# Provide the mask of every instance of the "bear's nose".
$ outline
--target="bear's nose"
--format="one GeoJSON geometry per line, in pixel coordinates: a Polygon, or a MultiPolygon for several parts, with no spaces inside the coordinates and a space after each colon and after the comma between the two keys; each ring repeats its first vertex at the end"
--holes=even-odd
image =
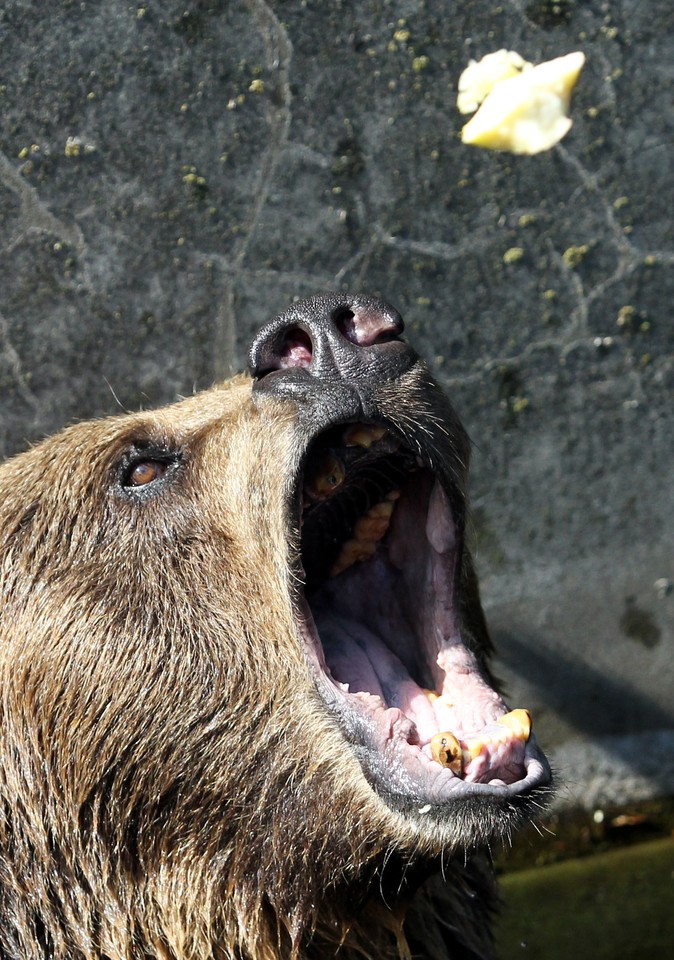
{"type": "Polygon", "coordinates": [[[412,350],[400,337],[404,327],[402,318],[398,311],[382,300],[358,295],[323,295],[299,301],[265,325],[253,342],[250,353],[250,369],[256,381],[255,387],[287,396],[304,394],[309,382],[318,385],[350,384],[357,390],[370,387],[383,380],[395,379],[410,367],[416,356],[412,350]]]}

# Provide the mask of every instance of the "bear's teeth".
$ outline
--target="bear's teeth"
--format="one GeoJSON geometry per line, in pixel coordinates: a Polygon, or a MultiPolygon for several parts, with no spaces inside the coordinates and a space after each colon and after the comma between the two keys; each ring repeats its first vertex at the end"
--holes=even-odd
{"type": "MultiPolygon", "coordinates": [[[[462,776],[465,768],[474,760],[482,754],[485,749],[496,747],[500,743],[505,743],[511,736],[526,743],[531,733],[532,723],[530,712],[525,709],[516,709],[500,717],[496,722],[504,728],[502,734],[493,732],[491,736],[477,736],[461,741],[450,731],[439,732],[430,739],[430,746],[432,758],[443,766],[449,768],[458,776],[462,776]]],[[[431,703],[439,696],[432,691],[424,690],[431,703]]]]}
{"type": "Polygon", "coordinates": [[[376,542],[380,540],[387,531],[394,505],[392,501],[385,501],[376,505],[362,517],[357,521],[354,527],[354,536],[356,540],[376,542]]]}
{"type": "Polygon", "coordinates": [[[448,768],[457,775],[461,776],[463,769],[463,753],[461,745],[453,733],[448,731],[435,734],[431,739],[430,744],[432,757],[444,767],[448,768]]]}
{"type": "Polygon", "coordinates": [[[345,431],[343,437],[345,446],[358,446],[368,450],[375,443],[383,438],[386,433],[385,427],[362,424],[355,424],[348,427],[345,431]]]}
{"type": "Polygon", "coordinates": [[[513,739],[519,740],[526,743],[531,733],[532,725],[531,715],[527,709],[516,709],[499,717],[496,722],[504,729],[500,734],[495,731],[489,735],[472,737],[463,741],[463,759],[465,765],[479,756],[487,748],[494,747],[501,743],[505,743],[513,739]]]}
{"type": "Polygon", "coordinates": [[[353,530],[353,537],[343,544],[341,550],[330,571],[331,576],[335,576],[345,570],[356,562],[369,558],[375,552],[377,544],[387,532],[394,507],[394,498],[390,493],[385,500],[375,505],[362,517],[356,523],[353,530]]]}
{"type": "Polygon", "coordinates": [[[532,720],[530,712],[523,708],[510,711],[498,718],[497,722],[502,725],[510,729],[517,739],[525,741],[529,739],[532,727],[532,720]]]}

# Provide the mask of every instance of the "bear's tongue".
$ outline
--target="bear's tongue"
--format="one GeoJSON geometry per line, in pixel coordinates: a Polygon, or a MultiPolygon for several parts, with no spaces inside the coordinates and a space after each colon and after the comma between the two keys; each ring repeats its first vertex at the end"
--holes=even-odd
{"type": "Polygon", "coordinates": [[[438,729],[436,714],[426,692],[412,679],[404,665],[379,637],[363,625],[346,617],[328,613],[317,624],[322,641],[327,665],[334,679],[348,686],[350,694],[369,694],[380,698],[388,707],[397,707],[415,723],[421,744],[427,742],[438,729]]]}

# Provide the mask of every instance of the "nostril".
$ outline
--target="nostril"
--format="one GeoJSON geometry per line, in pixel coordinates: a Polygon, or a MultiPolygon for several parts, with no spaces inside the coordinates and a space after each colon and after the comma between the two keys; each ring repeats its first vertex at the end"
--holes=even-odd
{"type": "Polygon", "coordinates": [[[341,334],[350,342],[359,346],[369,346],[386,342],[397,339],[403,328],[402,319],[399,314],[387,305],[373,301],[365,304],[341,305],[335,308],[331,314],[332,321],[341,334]]]}
{"type": "Polygon", "coordinates": [[[312,362],[314,349],[311,337],[305,330],[298,326],[291,326],[265,342],[263,337],[258,351],[253,347],[251,367],[257,380],[261,379],[276,370],[292,368],[308,368],[312,362]]]}
{"type": "Polygon", "coordinates": [[[291,327],[285,334],[280,345],[278,356],[278,368],[299,367],[308,367],[311,363],[313,356],[313,343],[308,333],[300,327],[291,327]]]}
{"type": "Polygon", "coordinates": [[[353,310],[349,307],[345,305],[334,308],[331,314],[331,320],[339,331],[344,337],[352,342],[357,342],[354,336],[354,322],[355,318],[353,310]]]}

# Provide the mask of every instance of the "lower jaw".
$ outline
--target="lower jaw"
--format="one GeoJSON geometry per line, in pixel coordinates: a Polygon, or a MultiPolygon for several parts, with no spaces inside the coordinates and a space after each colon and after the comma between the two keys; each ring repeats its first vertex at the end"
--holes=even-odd
{"type": "Polygon", "coordinates": [[[462,796],[508,797],[532,788],[546,779],[545,761],[530,733],[530,718],[526,710],[510,711],[498,694],[483,680],[478,662],[457,633],[441,647],[433,670],[440,678],[438,693],[422,688],[414,681],[388,646],[364,624],[336,614],[331,603],[323,610],[315,600],[317,627],[306,604],[306,635],[319,691],[356,754],[370,782],[391,794],[421,802],[446,803],[462,796]]]}
{"type": "Polygon", "coordinates": [[[510,803],[516,798],[524,798],[538,789],[547,788],[551,779],[548,764],[533,735],[523,744],[519,775],[507,782],[495,775],[484,781],[464,779],[428,756],[421,746],[409,741],[414,739],[414,723],[397,709],[381,706],[379,718],[363,705],[345,702],[328,679],[324,677],[321,692],[331,711],[336,714],[341,727],[371,786],[394,807],[417,808],[416,812],[428,813],[433,807],[439,812],[445,806],[466,800],[484,800],[493,804],[510,803]]]}
{"type": "Polygon", "coordinates": [[[318,692],[328,711],[335,719],[345,740],[344,749],[355,757],[370,788],[393,812],[417,823],[416,831],[420,828],[442,847],[486,842],[508,834],[510,830],[539,813],[551,792],[551,771],[533,733],[524,746],[521,776],[512,782],[472,782],[464,780],[429,757],[418,744],[411,743],[414,725],[399,709],[380,706],[381,722],[374,722],[372,710],[356,698],[339,690],[318,663],[314,652],[311,657],[318,692]],[[472,826],[469,838],[457,834],[457,822],[472,826]]]}

